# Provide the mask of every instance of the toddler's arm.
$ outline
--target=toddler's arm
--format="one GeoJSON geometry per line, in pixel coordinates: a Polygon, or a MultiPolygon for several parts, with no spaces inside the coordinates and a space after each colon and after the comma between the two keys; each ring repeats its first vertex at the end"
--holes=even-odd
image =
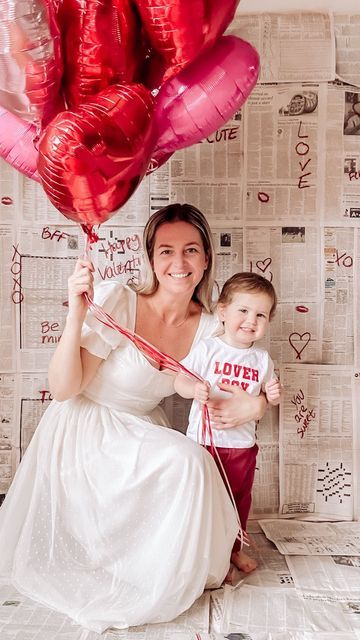
{"type": "Polygon", "coordinates": [[[280,403],[281,393],[281,389],[282,389],[280,381],[274,378],[265,384],[265,392],[267,400],[269,404],[275,406],[280,403]]]}
{"type": "Polygon", "coordinates": [[[189,378],[183,374],[179,373],[176,377],[174,383],[175,390],[178,394],[184,398],[192,398],[199,401],[201,404],[205,404],[209,400],[210,384],[205,381],[203,382],[195,380],[189,378]]]}

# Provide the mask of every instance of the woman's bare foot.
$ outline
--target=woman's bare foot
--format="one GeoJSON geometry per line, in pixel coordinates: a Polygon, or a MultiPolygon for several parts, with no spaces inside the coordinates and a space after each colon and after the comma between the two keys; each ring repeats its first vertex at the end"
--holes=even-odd
{"type": "Polygon", "coordinates": [[[250,573],[256,569],[257,565],[256,560],[249,556],[242,550],[232,553],[231,557],[231,561],[237,568],[245,573],[250,573]]]}

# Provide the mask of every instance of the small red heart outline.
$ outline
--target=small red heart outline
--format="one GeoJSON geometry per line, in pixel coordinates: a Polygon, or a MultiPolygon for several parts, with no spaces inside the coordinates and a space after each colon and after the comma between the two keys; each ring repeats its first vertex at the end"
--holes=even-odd
{"type": "Polygon", "coordinates": [[[293,348],[297,355],[296,354],[296,359],[302,360],[301,359],[301,354],[304,350],[310,341],[311,337],[311,335],[309,332],[305,332],[301,334],[297,332],[294,332],[290,334],[288,339],[291,347],[293,348]],[[300,350],[296,347],[292,340],[294,337],[298,337],[299,341],[302,342],[304,341],[304,344],[300,350]]]}
{"type": "Polygon", "coordinates": [[[264,260],[260,260],[256,262],[256,266],[263,274],[271,264],[272,263],[272,259],[269,257],[264,260]]]}

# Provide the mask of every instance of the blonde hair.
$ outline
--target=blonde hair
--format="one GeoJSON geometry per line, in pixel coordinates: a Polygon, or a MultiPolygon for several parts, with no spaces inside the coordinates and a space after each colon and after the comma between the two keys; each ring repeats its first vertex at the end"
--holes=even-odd
{"type": "Polygon", "coordinates": [[[241,272],[235,274],[226,281],[221,291],[218,301],[218,305],[228,306],[231,302],[235,293],[246,291],[252,293],[260,292],[268,295],[272,302],[269,317],[271,320],[275,313],[277,302],[277,296],[273,285],[265,278],[259,274],[248,272],[241,272]]]}
{"type": "Polygon", "coordinates": [[[145,269],[144,278],[142,283],[133,287],[138,294],[150,295],[156,292],[159,283],[153,270],[153,261],[156,233],[160,226],[166,223],[171,223],[180,221],[188,223],[198,230],[202,239],[204,250],[208,260],[208,264],[206,268],[202,279],[195,289],[192,298],[209,312],[212,310],[212,295],[215,279],[214,247],[210,227],[204,215],[195,206],[188,204],[177,204],[169,205],[159,210],[150,217],[144,229],[143,238],[144,262],[145,269]]]}

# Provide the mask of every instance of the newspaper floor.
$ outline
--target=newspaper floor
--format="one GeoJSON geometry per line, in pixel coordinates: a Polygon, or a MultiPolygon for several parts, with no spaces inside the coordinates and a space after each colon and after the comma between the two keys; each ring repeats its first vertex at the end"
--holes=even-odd
{"type": "MultiPolygon", "coordinates": [[[[360,640],[360,556],[286,556],[280,553],[274,543],[268,540],[255,522],[252,533],[253,547],[248,551],[258,559],[258,569],[248,577],[240,572],[235,573],[235,585],[205,593],[189,610],[171,623],[130,628],[123,631],[111,629],[102,635],[86,630],[72,623],[71,619],[38,604],[21,595],[13,587],[0,582],[0,640],[340,640],[360,640]]],[[[278,535],[279,539],[283,539],[286,532],[286,522],[278,535]]]]}

